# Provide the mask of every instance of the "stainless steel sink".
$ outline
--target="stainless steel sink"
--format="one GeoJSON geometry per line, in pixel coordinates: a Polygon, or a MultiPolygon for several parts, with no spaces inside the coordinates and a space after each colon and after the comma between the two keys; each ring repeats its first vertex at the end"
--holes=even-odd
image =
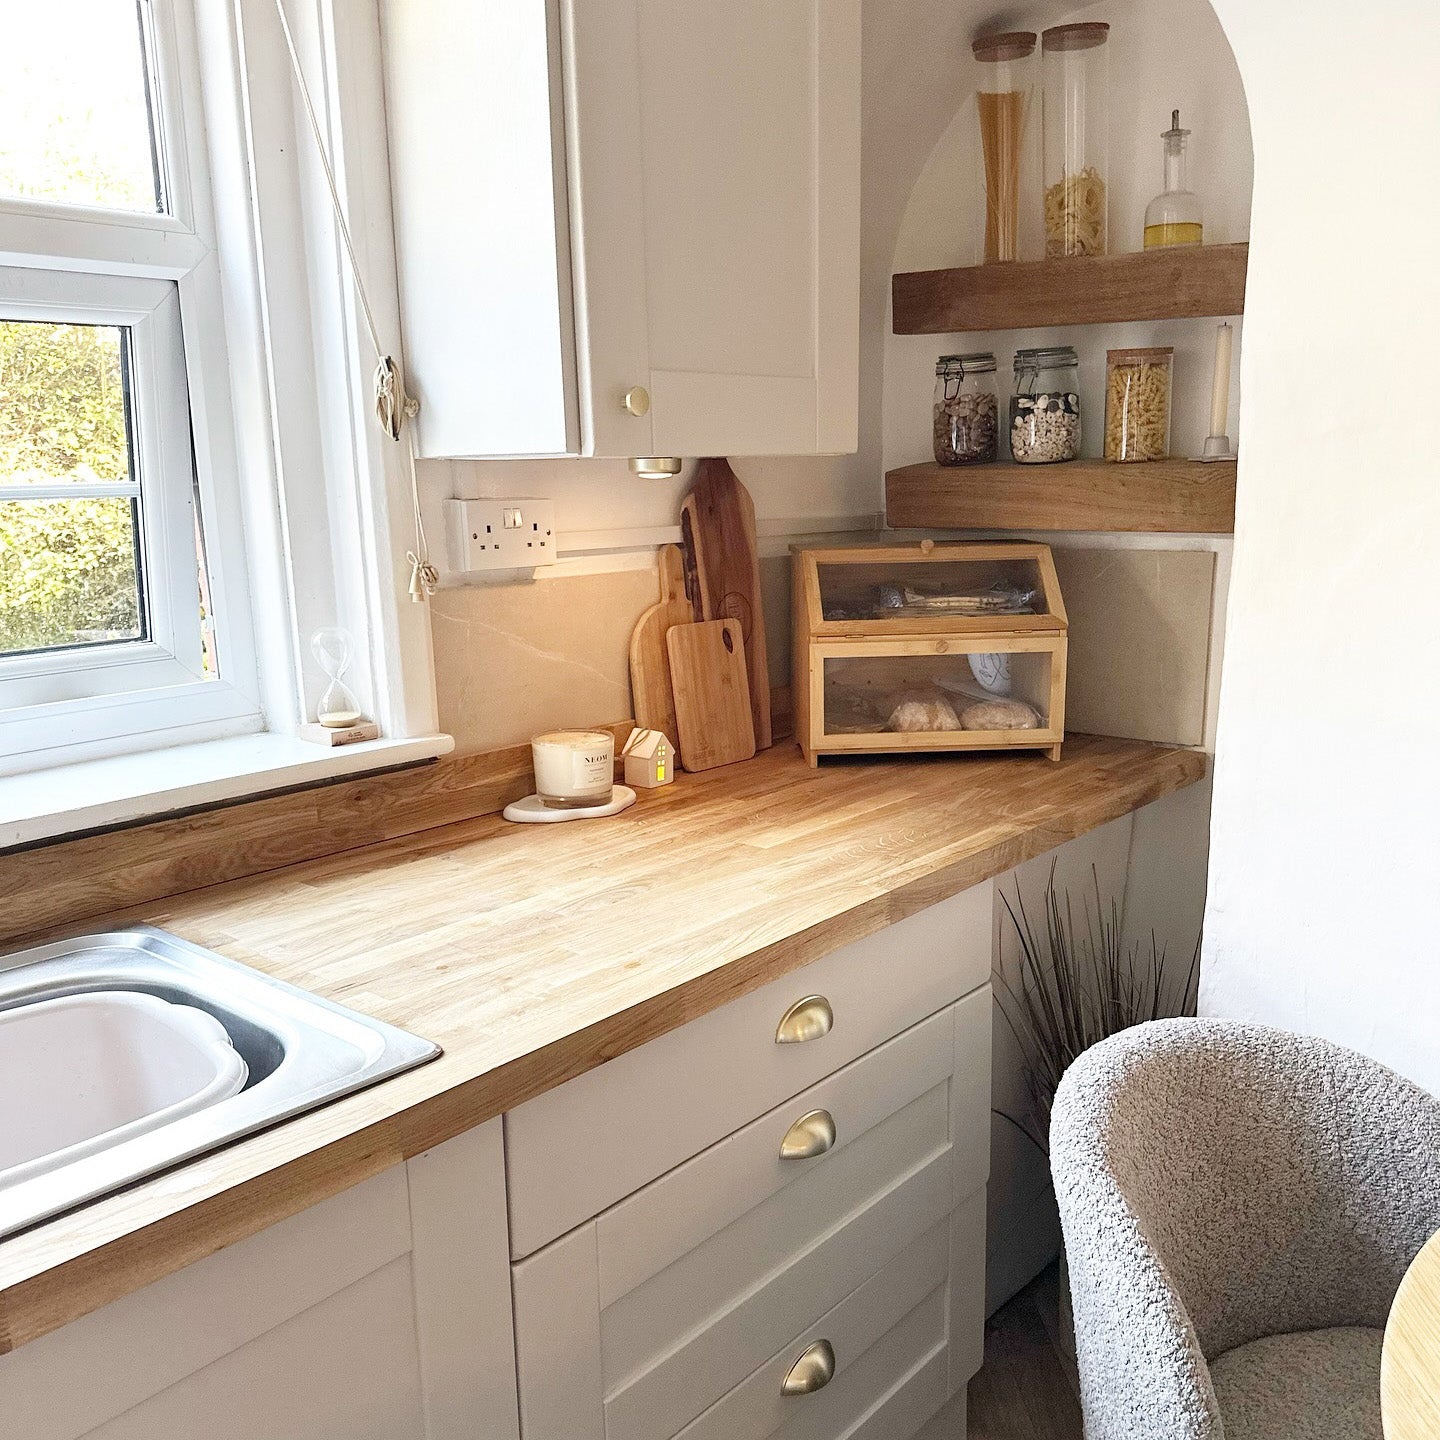
{"type": "MultiPolygon", "coordinates": [[[[0,1174],[0,1236],[4,1236],[240,1138],[431,1060],[441,1052],[433,1043],[313,995],[149,926],[96,934],[0,956],[0,1012],[66,997],[129,991],[205,1012],[220,1023],[249,1072],[243,1090],[138,1135],[115,1130],[113,1143],[91,1143],[84,1155],[38,1174],[24,1174],[8,1185],[0,1174]]],[[[78,1068],[88,1064],[82,1044],[70,1060],[78,1068]]],[[[4,1127],[7,1097],[0,1094],[0,1127],[4,1127]]]]}

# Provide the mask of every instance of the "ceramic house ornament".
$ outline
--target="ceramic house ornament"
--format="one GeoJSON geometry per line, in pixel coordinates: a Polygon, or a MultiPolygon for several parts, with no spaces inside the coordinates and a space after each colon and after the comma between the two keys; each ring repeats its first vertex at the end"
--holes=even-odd
{"type": "Polygon", "coordinates": [[[636,729],[629,738],[623,751],[625,783],[633,787],[655,788],[672,783],[674,776],[674,749],[669,739],[660,730],[636,729]]]}

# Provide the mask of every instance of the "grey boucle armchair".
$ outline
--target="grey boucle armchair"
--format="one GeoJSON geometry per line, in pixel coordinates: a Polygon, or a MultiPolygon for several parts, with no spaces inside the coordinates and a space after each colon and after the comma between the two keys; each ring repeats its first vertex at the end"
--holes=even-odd
{"type": "Polygon", "coordinates": [[[1054,1099],[1050,1156],[1067,1247],[1086,1440],[1380,1440],[1379,1348],[1389,1308],[1407,1266],[1440,1223],[1440,1101],[1371,1060],[1329,1042],[1248,1024],[1190,1019],[1152,1022],[1126,1030],[1083,1053],[1066,1074],[1054,1099]]]}

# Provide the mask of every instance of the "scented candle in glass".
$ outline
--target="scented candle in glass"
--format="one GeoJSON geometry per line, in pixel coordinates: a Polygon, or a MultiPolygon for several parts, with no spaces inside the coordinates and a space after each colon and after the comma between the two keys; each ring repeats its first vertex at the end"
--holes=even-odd
{"type": "Polygon", "coordinates": [[[537,736],[531,741],[537,795],[547,807],[569,809],[603,806],[612,799],[614,766],[614,738],[609,731],[561,730],[537,736]]]}

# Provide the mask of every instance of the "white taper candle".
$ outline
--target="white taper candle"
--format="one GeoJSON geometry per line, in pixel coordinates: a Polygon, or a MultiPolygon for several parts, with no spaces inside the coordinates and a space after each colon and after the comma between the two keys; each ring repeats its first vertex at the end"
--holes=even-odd
{"type": "Polygon", "coordinates": [[[1215,354],[1210,425],[1210,437],[1227,436],[1227,430],[1233,338],[1233,327],[1226,321],[1218,326],[1215,354]]]}

